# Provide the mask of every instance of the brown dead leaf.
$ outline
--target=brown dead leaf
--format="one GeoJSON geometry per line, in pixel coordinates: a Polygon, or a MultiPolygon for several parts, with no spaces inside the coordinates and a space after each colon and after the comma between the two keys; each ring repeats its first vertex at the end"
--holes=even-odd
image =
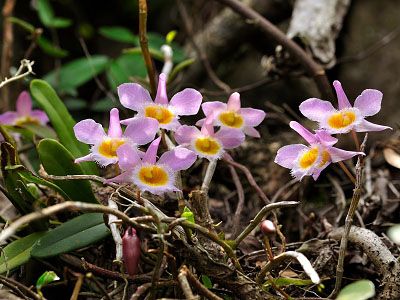
{"type": "Polygon", "coordinates": [[[400,154],[398,153],[394,150],[390,148],[386,148],[383,150],[383,154],[386,161],[388,163],[392,166],[397,168],[400,169],[400,154]]]}

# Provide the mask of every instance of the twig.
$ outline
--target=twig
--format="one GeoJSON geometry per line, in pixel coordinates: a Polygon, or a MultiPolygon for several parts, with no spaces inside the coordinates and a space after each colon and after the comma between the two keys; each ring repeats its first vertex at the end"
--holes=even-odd
{"type": "Polygon", "coordinates": [[[210,161],[207,167],[205,176],[204,177],[201,189],[207,196],[209,188],[213,175],[214,175],[217,163],[217,160],[215,159],[210,161]]]}
{"type": "Polygon", "coordinates": [[[232,165],[229,165],[230,172],[236,188],[238,197],[238,201],[236,209],[233,220],[233,227],[232,231],[234,237],[238,235],[238,231],[240,227],[240,225],[241,215],[244,207],[245,197],[244,191],[238,175],[235,169],[232,165]]]}
{"type": "Polygon", "coordinates": [[[83,283],[84,277],[84,275],[83,274],[79,274],[73,290],[73,292],[71,296],[70,300],[77,300],[83,283]]]}
{"type": "Polygon", "coordinates": [[[247,235],[249,235],[251,232],[262,220],[270,211],[281,208],[292,207],[296,206],[300,203],[299,202],[293,201],[281,201],[283,202],[278,202],[265,205],[254,218],[254,219],[250,221],[249,225],[241,232],[239,236],[235,239],[233,247],[235,249],[247,235]]]}
{"type": "Polygon", "coordinates": [[[84,276],[90,280],[94,282],[94,283],[103,294],[106,299],[108,300],[112,300],[104,286],[99,282],[93,274],[89,272],[84,276]]]}
{"type": "Polygon", "coordinates": [[[34,292],[24,285],[10,278],[8,278],[2,275],[0,275],[0,283],[4,284],[4,285],[13,290],[16,291],[22,292],[28,296],[36,300],[44,300],[46,299],[42,297],[34,292]]]}
{"type": "MultiPolygon", "coordinates": [[[[334,289],[329,297],[335,297],[339,291],[341,286],[342,278],[344,271],[343,267],[344,263],[345,254],[346,254],[348,238],[353,220],[354,215],[358,205],[361,195],[362,179],[364,156],[359,155],[357,162],[356,169],[356,178],[355,187],[353,192],[353,196],[350,205],[349,210],[346,217],[344,233],[341,239],[339,255],[336,272],[336,280],[334,289]]],[[[363,152],[367,141],[368,134],[366,134],[363,141],[362,145],[360,147],[360,151],[363,152]]]]}
{"type": "Polygon", "coordinates": [[[139,6],[139,39],[142,52],[146,67],[149,79],[151,92],[152,96],[155,97],[156,93],[156,89],[155,72],[153,62],[149,50],[148,46],[147,31],[147,0],[138,0],[139,6]]]}
{"type": "Polygon", "coordinates": [[[138,287],[135,292],[131,297],[130,300],[139,300],[140,297],[145,294],[150,287],[151,287],[151,283],[144,283],[144,284],[138,287]]]}
{"type": "Polygon", "coordinates": [[[178,280],[180,284],[182,290],[187,300],[195,300],[199,299],[199,297],[194,295],[192,291],[186,276],[186,271],[183,269],[181,269],[178,276],[178,280]]]}
{"type": "Polygon", "coordinates": [[[6,85],[14,81],[16,81],[25,77],[29,75],[29,74],[33,74],[32,65],[33,67],[34,61],[30,61],[26,59],[22,59],[24,60],[21,60],[20,66],[17,71],[13,76],[9,78],[5,77],[3,81],[0,82],[0,88],[2,88],[6,85]],[[28,70],[23,73],[22,72],[25,68],[28,70]]]}
{"type": "MultiPolygon", "coordinates": [[[[116,249],[116,254],[114,262],[121,264],[122,262],[122,251],[123,253],[122,244],[122,240],[119,229],[118,228],[116,223],[114,222],[119,219],[114,215],[109,215],[108,218],[108,224],[112,234],[116,249]]],[[[108,207],[115,210],[118,210],[118,206],[114,200],[112,199],[113,197],[114,192],[108,199],[108,207]]]]}
{"type": "Polygon", "coordinates": [[[339,161],[338,163],[339,165],[347,176],[351,181],[354,185],[356,182],[356,180],[352,174],[343,162],[344,161],[339,161]]]}
{"type": "Polygon", "coordinates": [[[297,59],[307,72],[314,80],[322,96],[327,100],[334,99],[333,91],[325,73],[325,70],[317,63],[297,44],[286,36],[283,32],[261,15],[249,7],[248,7],[238,0],[215,0],[229,7],[249,21],[257,26],[269,37],[275,40],[277,43],[282,45],[293,57],[297,59]]]}

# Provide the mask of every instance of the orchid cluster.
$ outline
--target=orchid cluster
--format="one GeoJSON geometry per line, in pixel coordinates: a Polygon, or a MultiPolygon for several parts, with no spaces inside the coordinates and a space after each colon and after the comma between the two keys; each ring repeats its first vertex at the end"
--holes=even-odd
{"type": "Polygon", "coordinates": [[[317,180],[320,174],[330,163],[334,163],[349,159],[357,155],[365,155],[361,152],[347,151],[332,146],[339,140],[331,135],[347,133],[351,131],[357,132],[380,131],[391,128],[365,121],[365,117],[371,116],[377,114],[381,108],[381,103],[383,95],[380,91],[372,89],[365,89],[356,99],[353,107],[350,103],[339,81],[334,81],[333,85],[338,99],[338,109],[335,109],[330,102],[314,98],[308,99],[301,103],[299,107],[301,113],[310,120],[315,121],[319,123],[319,129],[313,133],[309,131],[297,122],[291,121],[289,126],[305,139],[309,145],[298,144],[288,145],[283,147],[278,150],[275,160],[276,163],[286,168],[291,169],[291,174],[299,180],[308,175],[313,176],[314,180],[317,180]]]}
{"type": "Polygon", "coordinates": [[[254,127],[260,124],[266,115],[264,111],[251,108],[241,108],[240,97],[239,93],[233,93],[226,104],[221,102],[209,102],[202,104],[202,95],[195,89],[187,88],[177,93],[169,100],[167,94],[165,74],[160,74],[156,96],[152,99],[149,92],[139,84],[133,83],[126,83],[118,86],[118,93],[121,104],[125,107],[138,113],[134,117],[120,121],[118,108],[113,108],[110,112],[110,120],[107,134],[100,124],[91,119],[82,120],[75,125],[74,130],[76,138],[81,142],[91,145],[90,154],[76,159],[76,163],[87,161],[94,161],[103,167],[117,163],[122,173],[108,181],[122,183],[133,183],[142,191],[147,191],[154,194],[161,194],[165,192],[179,191],[175,184],[175,178],[178,171],[185,170],[192,166],[198,157],[207,159],[211,161],[221,158],[226,150],[239,147],[245,138],[245,134],[255,137],[261,136],[254,127]],[[157,155],[161,139],[165,134],[165,130],[173,133],[178,146],[165,152],[157,159],[157,155]],[[195,115],[200,111],[201,106],[206,118],[196,122],[200,129],[195,126],[182,125],[179,120],[181,116],[195,115]],[[138,148],[150,143],[144,153],[138,148]],[[123,131],[121,124],[127,126],[123,131]],[[156,138],[157,133],[161,137],[156,138]],[[216,132],[215,127],[219,128],[216,132]]]}

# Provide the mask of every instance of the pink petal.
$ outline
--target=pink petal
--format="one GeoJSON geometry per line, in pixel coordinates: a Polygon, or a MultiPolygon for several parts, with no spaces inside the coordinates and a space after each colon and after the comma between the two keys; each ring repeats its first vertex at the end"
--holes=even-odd
{"type": "Polygon", "coordinates": [[[136,149],[132,146],[128,144],[124,144],[118,148],[116,152],[118,157],[118,164],[122,170],[128,170],[134,168],[141,160],[138,153],[137,149],[136,149]]]}
{"type": "Polygon", "coordinates": [[[107,179],[106,182],[107,183],[113,182],[116,183],[127,183],[131,182],[132,173],[130,172],[124,172],[112,178],[107,179]]]}
{"type": "Polygon", "coordinates": [[[315,170],[312,175],[313,179],[316,181],[319,177],[321,173],[326,167],[324,168],[321,169],[321,168],[315,170]]]}
{"type": "Polygon", "coordinates": [[[382,131],[388,129],[392,129],[392,128],[387,126],[375,124],[370,122],[366,120],[362,120],[359,124],[354,127],[356,128],[354,128],[356,132],[361,132],[378,131],[382,131]]]}
{"type": "Polygon", "coordinates": [[[187,169],[196,161],[197,155],[192,151],[182,147],[177,147],[172,150],[168,151],[161,155],[160,159],[159,159],[157,164],[164,164],[168,166],[173,170],[176,171],[185,170],[187,169]]]}
{"type": "Polygon", "coordinates": [[[112,158],[106,157],[101,154],[95,150],[94,150],[91,155],[92,159],[93,160],[99,165],[103,167],[105,167],[109,165],[114,164],[118,162],[118,158],[112,158]]]}
{"type": "Polygon", "coordinates": [[[155,164],[157,157],[157,153],[161,137],[159,137],[152,142],[148,148],[143,158],[142,157],[142,161],[151,164],[155,164]]]}
{"type": "Polygon", "coordinates": [[[246,126],[243,129],[243,131],[246,135],[251,136],[256,138],[260,138],[260,134],[254,127],[246,126]]]}
{"type": "Polygon", "coordinates": [[[296,170],[292,170],[291,173],[292,176],[299,181],[301,181],[303,178],[304,177],[309,175],[313,173],[311,172],[314,172],[314,169],[309,169],[305,170],[301,169],[294,169],[296,170]]]}
{"type": "Polygon", "coordinates": [[[316,130],[316,137],[318,138],[319,142],[325,146],[329,147],[337,143],[338,141],[338,139],[333,137],[325,130],[316,130]]]}
{"type": "Polygon", "coordinates": [[[122,129],[120,123],[119,112],[117,108],[112,108],[110,112],[110,118],[108,132],[108,136],[114,138],[118,138],[122,137],[122,129]]]}
{"type": "Polygon", "coordinates": [[[315,98],[310,98],[301,103],[299,107],[300,112],[306,117],[311,120],[315,121],[320,122],[324,120],[326,115],[335,111],[335,110],[331,103],[327,101],[325,101],[315,98]]]}
{"type": "Polygon", "coordinates": [[[195,124],[195,125],[200,127],[204,124],[205,118],[198,120],[195,124]]]}
{"type": "Polygon", "coordinates": [[[201,106],[204,113],[206,117],[213,114],[214,112],[227,110],[227,104],[218,101],[214,101],[212,102],[207,102],[202,104],[201,106]]]}
{"type": "Polygon", "coordinates": [[[166,75],[163,73],[162,72],[159,76],[159,78],[157,92],[154,103],[164,104],[168,104],[168,99],[166,87],[166,75]]]}
{"type": "Polygon", "coordinates": [[[9,111],[0,115],[0,124],[13,125],[15,121],[19,116],[17,112],[9,111]]]}
{"type": "Polygon", "coordinates": [[[198,113],[202,100],[202,95],[196,89],[187,88],[180,92],[179,92],[172,97],[170,104],[173,108],[174,113],[177,115],[194,115],[198,113]]]}
{"type": "Polygon", "coordinates": [[[169,123],[167,124],[159,124],[159,127],[166,130],[174,131],[181,126],[181,125],[176,117],[169,123]]]}
{"type": "Polygon", "coordinates": [[[20,93],[16,102],[16,109],[17,113],[21,116],[29,116],[32,110],[32,100],[28,92],[26,91],[24,91],[20,93]]]}
{"type": "Polygon", "coordinates": [[[362,152],[358,152],[350,151],[343,150],[335,147],[331,147],[326,149],[329,153],[331,158],[331,161],[334,163],[345,160],[349,159],[357,155],[366,155],[362,152]]]}
{"type": "Polygon", "coordinates": [[[378,90],[370,89],[366,89],[357,97],[354,103],[354,107],[358,108],[363,116],[371,116],[376,114],[380,111],[381,107],[382,97],[383,99],[383,93],[378,90]]]}
{"type": "Polygon", "coordinates": [[[240,94],[236,92],[232,94],[231,94],[229,98],[227,103],[227,107],[229,110],[238,111],[241,107],[240,94]]]}
{"type": "Polygon", "coordinates": [[[338,100],[338,106],[339,110],[345,109],[346,108],[350,108],[352,107],[342,87],[341,83],[337,80],[336,79],[333,83],[337,96],[338,100]]]}
{"type": "Polygon", "coordinates": [[[133,121],[139,117],[137,116],[130,118],[122,120],[121,122],[120,120],[120,124],[127,125],[128,125],[133,121]]]}
{"type": "Polygon", "coordinates": [[[47,115],[44,111],[40,110],[32,110],[31,114],[31,117],[38,119],[40,123],[44,125],[49,122],[48,116],[47,115]]]}
{"type": "Polygon", "coordinates": [[[74,126],[74,132],[77,139],[78,140],[84,143],[93,145],[101,141],[106,135],[103,128],[101,124],[98,123],[91,119],[87,119],[79,122],[74,126]]]}
{"type": "Polygon", "coordinates": [[[275,158],[274,162],[284,167],[289,169],[293,168],[293,167],[298,156],[301,151],[309,149],[308,147],[302,144],[291,144],[293,145],[289,145],[281,147],[277,152],[276,158],[275,158]]]}
{"type": "Polygon", "coordinates": [[[75,159],[75,161],[73,162],[78,163],[90,161],[93,161],[92,154],[88,154],[88,155],[75,159]]]}
{"type": "Polygon", "coordinates": [[[317,140],[316,136],[299,123],[295,121],[291,121],[289,124],[290,127],[294,130],[301,136],[310,144],[316,143],[317,141],[317,140]]]}
{"type": "Polygon", "coordinates": [[[132,120],[127,127],[123,135],[130,138],[135,144],[142,145],[146,144],[154,140],[156,134],[159,128],[159,124],[158,121],[152,118],[144,117],[140,117],[132,120]]]}
{"type": "Polygon", "coordinates": [[[201,133],[208,136],[214,136],[214,128],[213,123],[214,121],[213,114],[211,115],[209,115],[205,120],[201,128],[201,133]]]}
{"type": "Polygon", "coordinates": [[[118,93],[121,104],[125,107],[135,111],[139,111],[147,104],[152,101],[151,97],[148,91],[138,84],[134,83],[123,83],[118,88],[118,93]]]}
{"type": "Polygon", "coordinates": [[[239,114],[244,118],[246,126],[258,126],[264,119],[266,115],[266,113],[262,110],[250,108],[242,108],[239,110],[239,114]]]}
{"type": "Polygon", "coordinates": [[[245,137],[245,136],[241,130],[235,129],[222,128],[214,135],[222,144],[225,149],[232,149],[238,147],[244,141],[245,137]]]}
{"type": "Polygon", "coordinates": [[[175,141],[179,144],[190,144],[194,138],[196,136],[200,134],[200,130],[194,126],[190,126],[184,125],[182,126],[181,126],[176,130],[174,135],[175,141]]]}

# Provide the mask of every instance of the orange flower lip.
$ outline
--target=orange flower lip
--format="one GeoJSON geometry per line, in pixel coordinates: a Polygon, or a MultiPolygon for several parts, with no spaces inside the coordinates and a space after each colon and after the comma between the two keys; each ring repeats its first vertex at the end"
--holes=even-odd
{"type": "Polygon", "coordinates": [[[145,108],[145,116],[148,117],[156,119],[160,124],[168,124],[173,120],[174,116],[174,114],[166,107],[159,105],[150,105],[145,108]]]}
{"type": "Polygon", "coordinates": [[[124,139],[116,138],[107,138],[103,140],[98,149],[99,153],[104,156],[108,158],[117,158],[117,154],[116,152],[118,148],[124,144],[125,144],[125,140],[124,139]]]}
{"type": "Polygon", "coordinates": [[[222,147],[219,142],[215,139],[211,137],[200,137],[195,140],[194,144],[194,148],[199,152],[202,154],[207,155],[215,155],[220,151],[222,147]]]}
{"type": "Polygon", "coordinates": [[[233,111],[226,111],[219,114],[219,121],[224,125],[228,127],[236,128],[240,128],[243,126],[244,122],[244,121],[243,117],[239,114],[233,111]]]}
{"type": "Polygon", "coordinates": [[[165,186],[169,181],[169,176],[166,170],[163,168],[159,166],[155,165],[147,165],[149,166],[145,166],[141,167],[138,173],[138,177],[141,182],[146,185],[154,187],[158,187],[165,186]]]}
{"type": "Polygon", "coordinates": [[[307,169],[311,167],[317,160],[318,158],[319,152],[318,148],[311,148],[311,149],[305,152],[300,156],[299,161],[299,166],[303,169],[307,169]]]}
{"type": "Polygon", "coordinates": [[[341,129],[346,127],[354,123],[356,119],[356,113],[350,110],[346,110],[348,111],[341,111],[334,113],[328,118],[327,122],[330,127],[336,129],[341,129]]]}

